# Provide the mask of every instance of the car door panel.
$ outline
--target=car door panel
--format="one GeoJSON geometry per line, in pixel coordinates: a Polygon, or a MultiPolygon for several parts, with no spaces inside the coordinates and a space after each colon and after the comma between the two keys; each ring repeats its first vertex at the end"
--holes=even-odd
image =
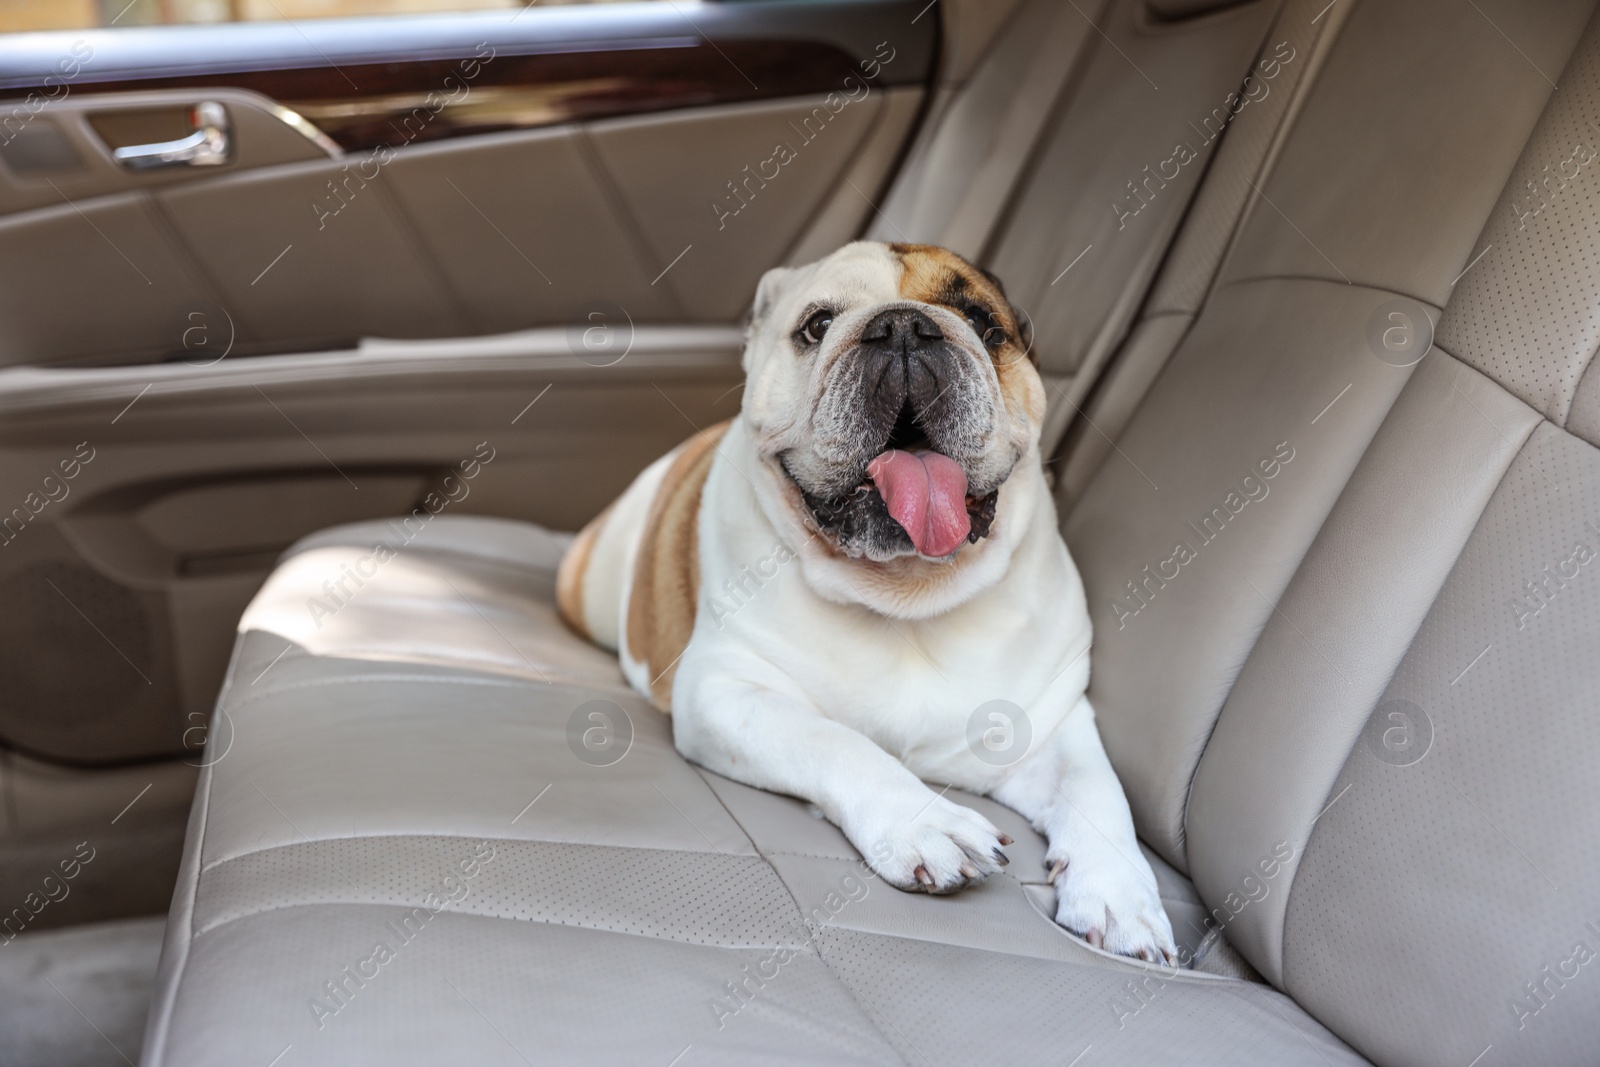
{"type": "Polygon", "coordinates": [[[34,145],[32,170],[0,152],[0,522],[0,583],[14,609],[0,668],[0,742],[48,763],[89,768],[194,754],[227,664],[233,626],[278,553],[295,539],[335,523],[412,513],[482,446],[495,456],[448,513],[501,515],[574,530],[607,503],[655,456],[739,407],[739,320],[764,269],[830,249],[859,233],[912,131],[932,65],[937,22],[902,0],[811,4],[613,5],[592,9],[27,36],[0,63],[0,148],[53,130],[68,151],[34,145]],[[186,110],[206,100],[224,105],[232,142],[221,165],[130,170],[112,160],[116,148],[185,132],[186,110]],[[75,76],[47,84],[43,73],[82,36],[93,48],[75,76]],[[82,444],[96,455],[69,484],[56,466],[82,444]],[[45,476],[63,496],[39,496],[45,476]],[[770,163],[781,141],[794,158],[770,163]]]}
{"type": "Polygon", "coordinates": [[[500,333],[552,321],[581,322],[598,298],[621,304],[640,322],[670,322],[685,317],[670,288],[650,285],[660,270],[632,224],[620,210],[606,175],[598,170],[583,129],[562,128],[480,137],[469,144],[435,143],[407,152],[385,170],[383,178],[415,224],[429,256],[442,268],[477,329],[500,333]],[[530,212],[526,205],[537,200],[541,210],[530,212]]]}
{"type": "Polygon", "coordinates": [[[65,203],[0,218],[0,346],[0,364],[66,361],[146,360],[181,351],[184,309],[207,291],[147,197],[131,193],[97,198],[80,204],[65,203]]]}
{"type": "MultiPolygon", "coordinates": [[[[352,191],[336,218],[319,217],[311,210],[343,176],[343,163],[327,161],[252,171],[163,190],[154,197],[185,249],[193,255],[198,271],[214,285],[225,309],[255,347],[289,348],[352,343],[361,336],[441,336],[471,333],[439,274],[395,211],[380,178],[352,191]]],[[[182,296],[173,318],[182,319],[182,296]]]]}
{"type": "Polygon", "coordinates": [[[178,754],[202,741],[188,729],[208,713],[226,665],[233,626],[278,553],[295,539],[337,522],[430,513],[503,515],[572,530],[598,511],[652,458],[738,408],[740,330],[736,327],[636,327],[620,322],[609,352],[586,350],[565,327],[490,338],[371,342],[351,350],[188,365],[11,369],[0,399],[0,498],[16,502],[0,535],[0,593],[13,608],[0,659],[0,685],[17,683],[0,702],[0,738],[37,757],[84,766],[178,754]],[[492,455],[469,483],[443,481],[463,460],[492,455]],[[93,662],[93,671],[40,670],[60,654],[93,662]],[[66,480],[59,463],[80,450],[93,456],[66,480]]]}
{"type": "Polygon", "coordinates": [[[33,208],[58,207],[69,198],[79,202],[98,196],[220,177],[237,171],[302,161],[324,160],[340,153],[338,146],[277,103],[256,93],[212,86],[201,92],[149,90],[137,92],[68,95],[32,115],[23,108],[24,125],[0,106],[0,216],[33,208]],[[202,99],[223,104],[231,128],[228,159],[216,165],[203,168],[174,167],[133,169],[117,164],[111,153],[119,147],[181,135],[189,125],[186,112],[202,99]],[[63,148],[34,148],[28,141],[59,140],[63,148]],[[18,167],[18,153],[39,156],[18,167]]]}

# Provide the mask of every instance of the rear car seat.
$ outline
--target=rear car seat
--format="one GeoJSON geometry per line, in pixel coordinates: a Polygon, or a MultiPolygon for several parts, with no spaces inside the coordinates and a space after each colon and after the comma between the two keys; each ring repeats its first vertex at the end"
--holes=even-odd
{"type": "Polygon", "coordinates": [[[143,1063],[980,1062],[1295,1064],[1556,1064],[1590,1062],[1600,1030],[1600,981],[1586,972],[1600,945],[1600,715],[1600,576],[1600,371],[1594,370],[1600,207],[1600,132],[1600,43],[1587,0],[1518,9],[1515,46],[1473,5],[1394,0],[1351,10],[1198,317],[1063,523],[1097,615],[1092,698],[1178,927],[1221,932],[1266,982],[1115,960],[1064,934],[1042,914],[1042,844],[1017,816],[968,797],[1018,842],[1008,872],[951,899],[901,894],[867,877],[844,838],[797,803],[701,773],[673,752],[669,724],[625,688],[613,662],[560,629],[549,600],[563,538],[524,524],[468,517],[336,528],[294,548],[246,614],[207,748],[143,1063]],[[1398,312],[1412,335],[1384,344],[1398,312]]]}

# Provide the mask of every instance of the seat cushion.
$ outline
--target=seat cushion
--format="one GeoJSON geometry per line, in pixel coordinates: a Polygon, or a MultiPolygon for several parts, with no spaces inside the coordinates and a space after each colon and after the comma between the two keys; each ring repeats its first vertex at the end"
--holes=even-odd
{"type": "MultiPolygon", "coordinates": [[[[199,786],[144,1053],[147,1066],[231,1062],[434,1064],[440,1062],[726,1063],[1069,1062],[1092,1046],[1104,1062],[1166,1061],[1180,1048],[1186,1063],[1364,1063],[1285,996],[1259,983],[1112,958],[1065,933],[1048,918],[1042,842],[1019,816],[986,800],[962,796],[1018,839],[1009,871],[953,898],[904,894],[876,880],[840,833],[802,804],[699,771],[675,753],[668,720],[623,684],[614,662],[563,630],[550,608],[561,537],[500,520],[443,517],[405,545],[382,523],[337,528],[296,545],[247,612],[214,725],[214,753],[199,786]],[[395,551],[315,625],[305,604],[380,543],[395,551]]],[[[1159,867],[1174,916],[1194,900],[1183,879],[1159,867]]]]}

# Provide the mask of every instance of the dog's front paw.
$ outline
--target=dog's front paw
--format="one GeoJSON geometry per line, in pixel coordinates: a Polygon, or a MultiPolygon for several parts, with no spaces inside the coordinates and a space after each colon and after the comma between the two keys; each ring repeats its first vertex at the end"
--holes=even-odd
{"type": "Polygon", "coordinates": [[[953,893],[998,871],[1009,862],[1001,847],[1013,842],[976,811],[929,792],[929,800],[911,816],[879,820],[860,835],[849,835],[878,875],[901,890],[939,894],[953,893]]]}
{"type": "Polygon", "coordinates": [[[1170,924],[1158,894],[1155,878],[1141,854],[1125,857],[1110,849],[1083,849],[1071,858],[1052,847],[1046,858],[1050,881],[1055,885],[1057,897],[1056,922],[1096,946],[1120,955],[1140,958],[1153,963],[1177,964],[1177,952],[1170,924]]]}

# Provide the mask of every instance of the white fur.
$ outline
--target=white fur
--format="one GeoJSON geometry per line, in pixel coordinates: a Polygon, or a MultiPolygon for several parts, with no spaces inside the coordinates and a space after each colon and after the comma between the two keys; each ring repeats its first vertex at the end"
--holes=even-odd
{"type": "Polygon", "coordinates": [[[808,799],[839,826],[883,878],[902,888],[949,892],[999,870],[1000,834],[984,817],[933,792],[926,780],[991,796],[1027,817],[1049,839],[1048,859],[1067,862],[1057,886],[1057,921],[1120,954],[1172,959],[1176,950],[1151,869],[1139,851],[1126,799],[1100,741],[1087,698],[1091,629],[1082,584],[1061,537],[1037,451],[1043,392],[998,421],[992,449],[1021,452],[1001,491],[992,535],[962,548],[948,562],[908,558],[898,570],[833,554],[806,525],[772,453],[805,435],[805,415],[829,351],[797,359],[787,341],[791,316],[820,293],[847,309],[830,331],[846,331],[875,308],[899,300],[897,263],[881,245],[854,245],[811,267],[774,273],[764,280],[746,358],[749,379],[743,410],[718,446],[699,513],[700,595],[692,638],[677,667],[672,700],[676,744],[684,757],[750,785],[808,799]],[[967,727],[975,708],[999,698],[1024,708],[1033,732],[1027,755],[1003,768],[981,760],[968,748],[967,727]]]}

